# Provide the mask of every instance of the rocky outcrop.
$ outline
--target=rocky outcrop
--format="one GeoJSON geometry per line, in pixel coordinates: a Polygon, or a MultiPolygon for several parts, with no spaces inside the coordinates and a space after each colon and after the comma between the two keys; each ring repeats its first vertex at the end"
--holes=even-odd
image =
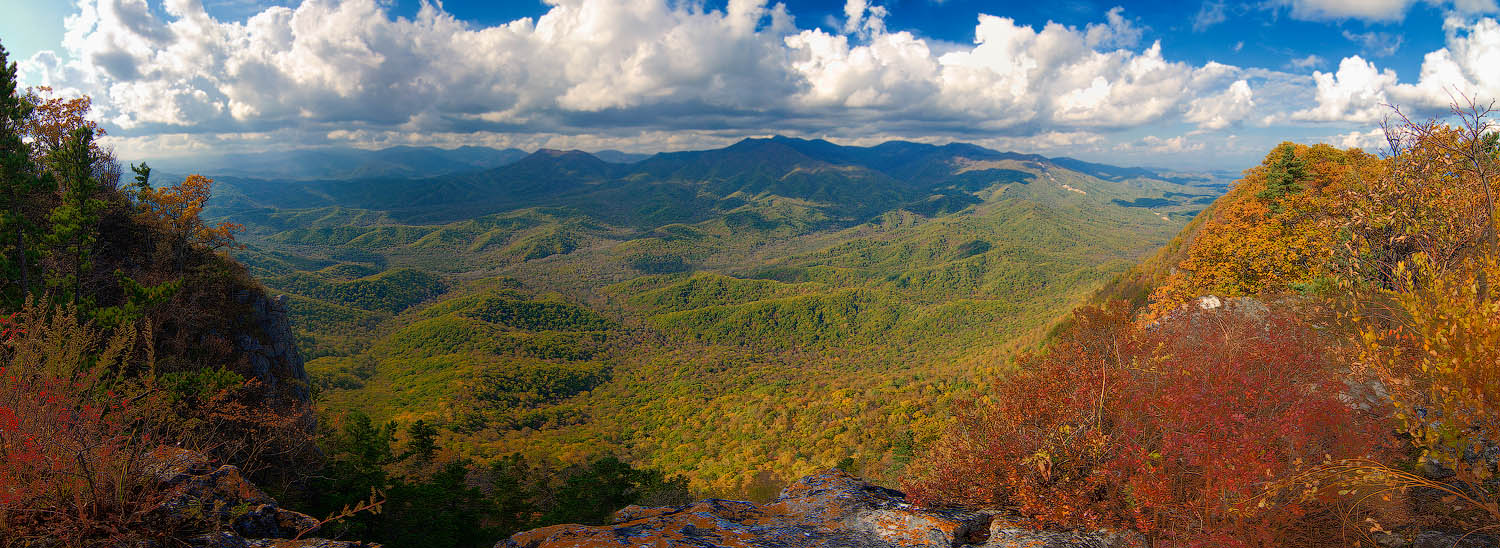
{"type": "Polygon", "coordinates": [[[154,505],[145,512],[144,522],[153,531],[172,532],[174,536],[185,538],[190,546],[205,548],[365,548],[376,546],[357,542],[310,539],[292,540],[318,530],[319,520],[303,513],[281,508],[276,501],[241,476],[237,467],[228,465],[215,466],[203,454],[174,447],[162,447],[150,453],[144,471],[154,479],[161,493],[154,505]]]}
{"type": "Polygon", "coordinates": [[[1410,542],[1403,542],[1399,538],[1383,537],[1376,540],[1381,541],[1391,540],[1387,542],[1382,542],[1382,547],[1388,546],[1398,548],[1494,548],[1500,545],[1500,539],[1488,535],[1476,534],[1454,533],[1435,531],[1426,531],[1419,534],[1410,542]]]}
{"type": "Polygon", "coordinates": [[[272,298],[263,292],[244,289],[235,292],[234,299],[240,304],[250,306],[250,329],[233,335],[236,348],[248,357],[251,374],[272,392],[285,388],[304,401],[310,397],[308,376],[291,327],[286,296],[280,295],[272,298]],[[288,381],[292,381],[289,386],[282,386],[288,381]]]}
{"type": "Polygon", "coordinates": [[[1023,529],[991,512],[924,508],[908,503],[901,492],[869,484],[842,471],[832,470],[799,480],[785,489],[775,501],[762,505],[741,501],[703,500],[686,506],[657,508],[628,507],[616,513],[613,525],[600,526],[560,525],[519,533],[497,544],[495,548],[558,548],[619,546],[684,547],[770,547],[897,548],[914,547],[955,548],[1143,548],[1144,544],[1132,535],[1107,531],[1057,533],[1023,529]]]}

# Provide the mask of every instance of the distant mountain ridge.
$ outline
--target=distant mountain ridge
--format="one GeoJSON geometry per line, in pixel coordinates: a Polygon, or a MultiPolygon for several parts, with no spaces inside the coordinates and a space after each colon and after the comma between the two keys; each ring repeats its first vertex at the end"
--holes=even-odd
{"type": "Polygon", "coordinates": [[[513,148],[500,150],[486,147],[468,146],[451,149],[424,147],[399,146],[377,150],[342,148],[322,148],[256,153],[210,155],[154,160],[150,162],[157,170],[175,173],[201,173],[211,177],[229,176],[262,179],[299,180],[348,179],[374,177],[422,177],[487,169],[511,163],[527,155],[526,151],[513,148]]]}
{"type": "MultiPolygon", "coordinates": [[[[777,196],[813,202],[835,219],[860,220],[897,207],[928,215],[957,210],[980,201],[974,194],[998,181],[1021,183],[1065,169],[1105,182],[1150,181],[1202,188],[1205,194],[1220,194],[1225,188],[1222,180],[1210,175],[1187,175],[1144,168],[1126,168],[1032,154],[997,151],[966,143],[935,145],[895,140],[870,147],[842,146],[827,141],[779,137],[745,139],[725,148],[661,153],[630,163],[615,163],[585,151],[542,149],[530,154],[484,149],[404,149],[386,154],[389,163],[408,158],[405,166],[437,164],[437,160],[409,160],[427,154],[469,158],[467,162],[453,160],[423,177],[408,176],[410,170],[380,169],[367,165],[345,171],[387,175],[274,180],[224,173],[215,205],[220,211],[253,208],[291,209],[340,206],[387,211],[398,218],[423,221],[448,221],[529,206],[575,207],[610,222],[646,227],[675,222],[695,222],[758,197],[777,196]]],[[[1170,195],[1143,202],[1123,201],[1134,207],[1178,204],[1170,195]]]]}
{"type": "MultiPolygon", "coordinates": [[[[498,149],[479,146],[465,146],[453,149],[434,147],[399,146],[381,149],[363,149],[332,147],[285,151],[235,154],[205,155],[149,161],[155,168],[170,173],[201,173],[209,176],[301,181],[392,177],[405,178],[420,178],[490,169],[513,163],[531,154],[519,148],[498,149]]],[[[650,154],[629,153],[617,150],[601,150],[589,154],[611,164],[630,164],[649,158],[650,154]]]]}
{"type": "MultiPolygon", "coordinates": [[[[288,181],[317,181],[380,178],[425,178],[489,170],[516,163],[534,154],[518,148],[499,149],[477,146],[454,148],[401,146],[375,150],[331,147],[287,151],[193,156],[152,161],[153,167],[164,173],[201,173],[209,176],[288,181]]],[[[656,167],[691,158],[724,158],[770,146],[832,165],[858,165],[881,171],[899,179],[919,176],[923,170],[932,168],[931,161],[957,157],[990,160],[1015,160],[1048,163],[1107,180],[1147,177],[1187,184],[1201,183],[1211,179],[1233,179],[1234,173],[1188,174],[1146,167],[1122,167],[1062,157],[1050,158],[1043,155],[998,151],[966,143],[935,145],[905,141],[891,141],[870,147],[842,146],[821,139],[811,140],[777,136],[769,138],[748,138],[725,148],[650,154],[630,153],[617,150],[571,151],[617,167],[647,162],[656,167]]]]}

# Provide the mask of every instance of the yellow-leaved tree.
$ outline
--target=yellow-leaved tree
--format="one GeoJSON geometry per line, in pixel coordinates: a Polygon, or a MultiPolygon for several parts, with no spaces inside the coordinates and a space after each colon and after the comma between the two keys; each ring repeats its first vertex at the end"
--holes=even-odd
{"type": "Polygon", "coordinates": [[[201,214],[211,194],[212,180],[194,173],[175,186],[156,188],[143,184],[137,193],[141,213],[140,218],[146,224],[158,227],[164,233],[170,236],[173,253],[181,263],[183,253],[194,245],[215,249],[234,245],[234,233],[241,229],[239,225],[227,222],[208,224],[201,218],[201,214]]]}
{"type": "MultiPolygon", "coordinates": [[[[1390,155],[1389,170],[1382,176],[1362,179],[1346,193],[1350,213],[1342,232],[1338,277],[1349,298],[1347,313],[1357,334],[1356,382],[1378,389],[1375,401],[1389,406],[1396,426],[1412,453],[1410,462],[1347,461],[1326,463],[1305,476],[1328,481],[1357,506],[1398,497],[1407,500],[1421,525],[1462,530],[1472,533],[1500,531],[1500,464],[1494,456],[1500,449],[1500,302],[1490,281],[1500,274],[1495,239],[1493,196],[1500,155],[1487,108],[1470,99],[1452,107],[1453,123],[1413,120],[1400,115],[1401,124],[1386,127],[1390,155]]],[[[1363,528],[1380,531],[1381,522],[1363,528]]]]}
{"type": "Polygon", "coordinates": [[[1185,259],[1152,296],[1152,314],[1161,315],[1201,295],[1238,296],[1272,294],[1296,290],[1309,291],[1327,284],[1334,242],[1346,212],[1346,193],[1361,180],[1378,176],[1385,171],[1387,162],[1357,149],[1342,150],[1326,145],[1307,146],[1284,142],[1268,154],[1262,165],[1252,168],[1216,209],[1190,245],[1185,259]]]}

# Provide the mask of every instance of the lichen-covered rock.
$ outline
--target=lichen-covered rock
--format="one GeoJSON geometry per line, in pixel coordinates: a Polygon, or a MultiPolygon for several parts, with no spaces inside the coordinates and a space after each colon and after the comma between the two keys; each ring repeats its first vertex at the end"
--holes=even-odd
{"type": "Polygon", "coordinates": [[[294,536],[303,531],[313,531],[319,527],[319,520],[303,513],[280,508],[273,502],[256,506],[233,520],[230,525],[235,532],[250,538],[285,538],[294,536]]]}
{"type": "Polygon", "coordinates": [[[1128,535],[1106,532],[1054,533],[1027,531],[1013,527],[989,513],[925,508],[909,504],[901,492],[872,485],[837,469],[800,479],[785,489],[775,501],[764,505],[728,500],[704,500],[686,506],[662,508],[628,507],[617,512],[612,526],[559,525],[520,533],[495,545],[499,548],[560,548],[650,546],[660,548],[683,547],[712,547],[955,548],[964,546],[994,548],[1135,548],[1143,544],[1128,535]]]}
{"type": "Polygon", "coordinates": [[[221,533],[208,534],[190,539],[189,545],[195,548],[380,548],[379,545],[353,541],[344,541],[324,539],[248,539],[232,533],[220,532],[221,533]]]}
{"type": "Polygon", "coordinates": [[[300,399],[307,400],[310,396],[304,361],[296,345],[291,326],[287,298],[283,294],[272,298],[259,291],[239,290],[234,295],[235,300],[241,304],[249,305],[251,312],[249,331],[236,333],[233,338],[236,348],[247,356],[252,374],[269,390],[275,391],[282,388],[282,381],[293,381],[286,388],[290,390],[300,399]]]}
{"type": "Polygon", "coordinates": [[[1500,547],[1500,540],[1492,536],[1481,534],[1473,534],[1451,533],[1436,531],[1427,531],[1419,534],[1410,544],[1411,548],[1493,548],[1500,547]]]}
{"type": "Polygon", "coordinates": [[[173,447],[159,447],[150,454],[143,470],[156,481],[161,494],[156,504],[147,511],[145,521],[153,530],[190,534],[189,545],[206,548],[358,548],[375,545],[319,539],[289,540],[314,531],[319,527],[319,520],[308,515],[279,507],[277,502],[243,477],[235,466],[215,466],[201,453],[173,447]]]}
{"type": "Polygon", "coordinates": [[[988,539],[981,547],[986,548],[1107,548],[1144,547],[1145,543],[1135,534],[1105,530],[1093,531],[1049,532],[1021,528],[1005,520],[997,518],[992,522],[988,539]]]}
{"type": "Polygon", "coordinates": [[[150,454],[146,471],[157,480],[161,494],[159,502],[146,513],[148,523],[162,531],[189,531],[227,527],[252,508],[275,503],[272,499],[242,477],[235,466],[214,466],[202,454],[174,447],[160,447],[150,454]]]}
{"type": "Polygon", "coordinates": [[[832,529],[845,529],[870,535],[894,546],[959,546],[985,537],[990,518],[979,513],[922,509],[907,503],[901,492],[872,485],[838,470],[825,473],[803,478],[788,486],[768,509],[791,516],[796,516],[806,523],[832,529]]]}

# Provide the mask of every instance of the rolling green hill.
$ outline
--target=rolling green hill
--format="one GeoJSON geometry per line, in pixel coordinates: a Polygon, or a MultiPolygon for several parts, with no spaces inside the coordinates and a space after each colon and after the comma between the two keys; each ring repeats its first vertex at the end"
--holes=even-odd
{"type": "Polygon", "coordinates": [[[1007,355],[1035,344],[1054,320],[1175,234],[1225,187],[1213,178],[993,151],[962,143],[943,146],[896,142],[863,148],[779,137],[747,140],[723,149],[662,154],[630,164],[609,163],[582,152],[541,151],[500,168],[420,179],[379,178],[330,181],[224,180],[208,214],[246,225],[239,258],[270,286],[289,295],[326,411],[358,410],[403,423],[421,419],[445,426],[446,445],[483,460],[514,453],[573,464],[607,451],[692,480],[696,489],[732,496],[751,496],[769,484],[846,460],[869,477],[890,477],[941,428],[953,401],[973,395],[978,379],[1008,367],[1007,355]]]}

